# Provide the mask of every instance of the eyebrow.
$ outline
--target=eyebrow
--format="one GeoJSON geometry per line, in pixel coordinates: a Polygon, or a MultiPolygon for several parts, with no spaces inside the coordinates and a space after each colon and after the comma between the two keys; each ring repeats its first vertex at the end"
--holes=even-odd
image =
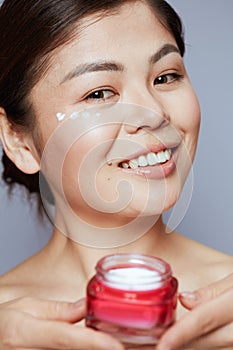
{"type": "Polygon", "coordinates": [[[178,53],[180,56],[180,52],[179,50],[175,45],[171,44],[165,44],[154,54],[150,57],[149,62],[150,64],[154,64],[164,57],[165,56],[171,53],[178,53]]]}
{"type": "MultiPolygon", "coordinates": [[[[106,71],[123,72],[125,67],[121,64],[113,61],[104,61],[100,60],[100,61],[89,63],[81,64],[77,66],[67,74],[65,76],[60,83],[61,84],[65,83],[66,81],[80,76],[87,73],[102,71],[106,71]]],[[[167,55],[174,52],[180,54],[179,50],[175,45],[171,44],[165,44],[154,54],[149,58],[149,64],[154,64],[167,55]]]]}
{"type": "Polygon", "coordinates": [[[121,64],[115,62],[101,61],[91,63],[81,64],[77,66],[70,72],[64,77],[60,84],[62,84],[68,80],[70,80],[74,78],[82,75],[88,73],[100,71],[113,71],[117,72],[122,71],[124,70],[124,66],[121,64]]]}

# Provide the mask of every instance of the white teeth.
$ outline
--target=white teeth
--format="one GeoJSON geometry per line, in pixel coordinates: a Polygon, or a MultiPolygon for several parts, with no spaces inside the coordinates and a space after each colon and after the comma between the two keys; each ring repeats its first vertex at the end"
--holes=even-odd
{"type": "Polygon", "coordinates": [[[129,167],[132,169],[137,169],[138,168],[138,164],[136,159],[132,159],[134,160],[130,160],[129,163],[129,167]]]}
{"type": "Polygon", "coordinates": [[[165,150],[164,155],[165,153],[166,160],[170,160],[171,156],[171,151],[169,150],[165,150]]]}
{"type": "Polygon", "coordinates": [[[167,159],[166,158],[164,151],[161,151],[157,153],[157,155],[159,163],[163,163],[166,162],[167,159]]]}
{"type": "Polygon", "coordinates": [[[122,165],[122,167],[126,169],[129,168],[129,164],[125,162],[123,162],[122,165]]]}
{"type": "Polygon", "coordinates": [[[171,159],[171,155],[172,155],[171,149],[166,149],[166,150],[158,152],[158,153],[151,152],[146,155],[139,156],[137,159],[133,159],[128,162],[124,161],[126,162],[121,163],[122,168],[127,169],[129,168],[134,169],[138,169],[136,168],[141,167],[152,166],[160,163],[164,163],[167,161],[171,159]]]}
{"type": "Polygon", "coordinates": [[[148,165],[154,165],[158,163],[158,159],[155,153],[152,152],[147,155],[147,159],[148,165]]]}
{"type": "Polygon", "coordinates": [[[144,167],[142,166],[147,166],[148,164],[147,160],[145,156],[140,156],[137,160],[138,166],[144,167]]]}

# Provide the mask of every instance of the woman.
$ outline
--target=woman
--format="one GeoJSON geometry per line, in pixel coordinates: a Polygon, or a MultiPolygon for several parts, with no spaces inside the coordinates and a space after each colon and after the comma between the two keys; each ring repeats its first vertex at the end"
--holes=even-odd
{"type": "MultiPolygon", "coordinates": [[[[39,181],[43,201],[48,211],[48,189],[44,181],[44,176],[52,189],[56,210],[55,214],[48,212],[54,222],[54,232],[51,240],[44,249],[8,273],[1,277],[0,335],[1,349],[87,349],[122,348],[118,342],[105,334],[81,327],[77,322],[83,319],[85,312],[82,301],[74,302],[85,296],[85,289],[88,279],[93,275],[96,262],[103,256],[115,252],[134,252],[158,256],[169,262],[180,285],[180,290],[195,289],[224,277],[232,271],[232,258],[187,239],[175,232],[168,235],[161,214],[176,203],[194,158],[200,122],[200,108],[183,63],[184,45],[180,20],[176,14],[165,1],[81,1],[73,0],[19,1],[5,0],[0,12],[1,33],[0,88],[0,112],[1,138],[4,149],[5,179],[12,183],[16,181],[25,184],[31,192],[39,192],[39,181]],[[41,169],[43,178],[37,174],[41,169]]],[[[178,313],[179,319],[185,311],[180,305],[178,313]]]]}

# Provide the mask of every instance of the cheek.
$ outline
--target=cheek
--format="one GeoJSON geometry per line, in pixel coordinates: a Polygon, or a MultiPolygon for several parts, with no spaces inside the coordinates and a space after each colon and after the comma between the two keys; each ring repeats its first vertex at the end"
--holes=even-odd
{"type": "Polygon", "coordinates": [[[99,206],[99,202],[105,197],[104,195],[107,191],[107,196],[114,197],[113,193],[110,194],[109,190],[111,181],[107,173],[106,168],[109,168],[106,156],[111,146],[115,130],[111,127],[105,127],[97,128],[89,132],[72,145],[66,155],[63,166],[62,177],[63,186],[65,195],[69,203],[76,207],[85,202],[87,204],[91,207],[96,208],[99,206]]]}
{"type": "Polygon", "coordinates": [[[173,95],[170,101],[170,106],[172,106],[169,111],[169,115],[171,116],[171,122],[178,130],[182,130],[185,133],[199,134],[198,133],[200,125],[200,107],[199,102],[196,95],[192,89],[193,88],[186,88],[183,92],[179,97],[173,95]]]}
{"type": "Polygon", "coordinates": [[[43,153],[48,147],[48,146],[53,149],[55,155],[57,153],[56,150],[60,148],[60,144],[62,144],[62,142],[57,143],[57,147],[56,148],[51,146],[50,144],[53,143],[53,138],[56,139],[56,132],[58,125],[56,118],[57,117],[52,114],[50,116],[46,116],[46,118],[43,118],[37,115],[37,119],[33,134],[35,138],[37,147],[39,149],[40,155],[43,155],[43,153]]]}
{"type": "Polygon", "coordinates": [[[194,91],[188,99],[188,95],[187,97],[187,102],[186,100],[187,106],[187,110],[189,110],[188,118],[187,123],[187,130],[193,131],[191,130],[199,131],[200,123],[200,115],[201,115],[200,111],[200,107],[199,102],[196,95],[195,96],[194,91]]]}

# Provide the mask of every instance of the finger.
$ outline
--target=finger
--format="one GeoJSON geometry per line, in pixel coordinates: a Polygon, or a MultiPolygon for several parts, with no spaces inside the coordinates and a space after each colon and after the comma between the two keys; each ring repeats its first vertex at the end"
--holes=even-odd
{"type": "Polygon", "coordinates": [[[29,314],[39,319],[55,320],[71,322],[77,322],[82,319],[85,315],[86,311],[85,299],[82,299],[74,303],[69,302],[65,302],[46,300],[28,297],[24,297],[16,300],[14,302],[8,303],[8,308],[24,312],[29,314]]]}
{"type": "Polygon", "coordinates": [[[193,292],[183,292],[179,294],[179,298],[183,306],[189,309],[192,309],[198,305],[205,302],[213,299],[225,292],[227,290],[231,288],[233,288],[233,274],[231,274],[226,277],[205,287],[193,292]]]}
{"type": "Polygon", "coordinates": [[[36,315],[33,316],[39,317],[42,319],[51,320],[55,320],[73,322],[77,322],[84,318],[86,313],[86,306],[85,299],[82,299],[74,303],[66,302],[51,301],[47,302],[48,301],[42,301],[41,305],[41,309],[38,314],[38,311],[36,311],[36,315]]]}
{"type": "Polygon", "coordinates": [[[48,349],[42,348],[44,349],[40,348],[17,348],[17,350],[50,350],[48,349]]]}
{"type": "Polygon", "coordinates": [[[204,336],[199,337],[197,340],[186,345],[186,347],[191,348],[189,349],[194,349],[217,350],[233,349],[233,323],[226,325],[219,329],[204,336]]]}
{"type": "Polygon", "coordinates": [[[91,329],[79,327],[77,324],[71,324],[62,322],[39,320],[32,318],[29,316],[23,316],[20,324],[9,331],[7,338],[5,338],[4,342],[10,349],[19,349],[23,348],[28,349],[44,349],[63,350],[67,349],[72,350],[93,350],[107,350],[111,349],[116,350],[123,350],[123,347],[113,338],[103,333],[95,331],[91,329]]]}
{"type": "Polygon", "coordinates": [[[233,315],[232,290],[228,290],[228,291],[218,297],[217,298],[199,306],[191,311],[182,318],[175,323],[164,335],[161,339],[160,343],[157,348],[159,350],[173,350],[182,348],[184,345],[194,341],[196,339],[227,324],[230,324],[233,320],[233,315]]]}

